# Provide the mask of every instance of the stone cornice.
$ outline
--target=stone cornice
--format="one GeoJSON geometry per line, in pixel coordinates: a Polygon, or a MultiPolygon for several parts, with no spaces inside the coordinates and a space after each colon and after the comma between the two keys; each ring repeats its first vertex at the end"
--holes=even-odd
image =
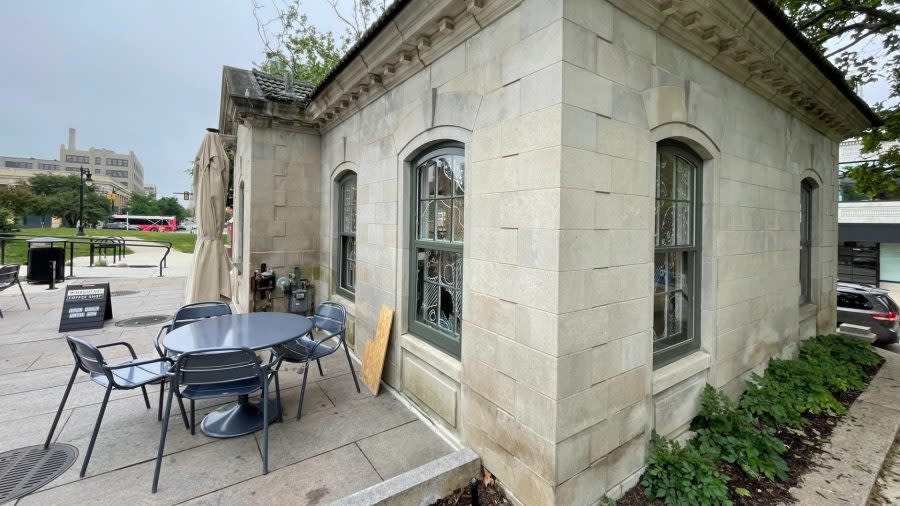
{"type": "Polygon", "coordinates": [[[317,122],[324,131],[379,97],[386,91],[401,83],[492,22],[519,4],[522,0],[437,0],[429,1],[412,1],[366,45],[360,52],[307,107],[307,120],[317,122]]]}
{"type": "Polygon", "coordinates": [[[805,55],[776,27],[747,0],[609,0],[613,5],[643,22],[754,91],[836,140],[855,135],[870,125],[869,121],[805,55]]]}
{"type": "Polygon", "coordinates": [[[304,120],[303,109],[295,104],[285,104],[276,102],[246,99],[223,94],[220,112],[219,130],[224,135],[236,135],[236,125],[241,124],[252,126],[281,129],[306,133],[318,133],[317,125],[304,120]]]}

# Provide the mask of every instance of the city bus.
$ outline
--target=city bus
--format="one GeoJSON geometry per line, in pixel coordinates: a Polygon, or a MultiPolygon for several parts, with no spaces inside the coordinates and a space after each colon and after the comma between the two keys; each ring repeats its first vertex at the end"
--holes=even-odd
{"type": "Polygon", "coordinates": [[[141,231],[162,232],[172,232],[176,230],[177,224],[175,216],[155,216],[133,215],[113,215],[106,223],[118,223],[125,224],[129,229],[136,225],[141,231]]]}

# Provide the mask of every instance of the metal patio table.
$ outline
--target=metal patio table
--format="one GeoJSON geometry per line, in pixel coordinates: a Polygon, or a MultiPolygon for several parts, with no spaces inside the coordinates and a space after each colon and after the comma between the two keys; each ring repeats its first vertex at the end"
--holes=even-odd
{"type": "MultiPolygon", "coordinates": [[[[305,317],[289,313],[259,312],[219,316],[197,321],[174,330],[164,337],[164,347],[172,352],[181,353],[204,349],[244,347],[257,351],[286,343],[307,334],[312,328],[312,321],[305,317]]],[[[262,429],[263,421],[262,409],[255,403],[250,402],[248,395],[241,395],[237,401],[219,408],[206,415],[200,425],[201,431],[208,436],[218,438],[236,437],[254,432],[262,429]]],[[[276,401],[269,399],[270,422],[280,415],[276,401]]]]}

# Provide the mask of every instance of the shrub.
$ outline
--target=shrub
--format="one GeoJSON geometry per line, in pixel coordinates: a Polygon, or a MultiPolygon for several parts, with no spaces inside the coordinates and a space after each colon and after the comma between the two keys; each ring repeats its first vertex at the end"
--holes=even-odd
{"type": "Polygon", "coordinates": [[[732,505],[727,495],[727,483],[728,477],[719,472],[711,458],[703,454],[692,445],[682,446],[676,442],[668,440],[654,433],[651,439],[652,447],[646,470],[641,479],[641,484],[645,489],[645,495],[651,501],[659,499],[671,506],[706,505],[732,505]]]}
{"type": "Polygon", "coordinates": [[[15,216],[12,211],[4,207],[0,207],[0,232],[5,232],[13,230],[15,216]]]}
{"type": "Polygon", "coordinates": [[[865,388],[866,373],[863,367],[871,367],[879,365],[882,361],[881,357],[872,351],[869,344],[861,340],[850,337],[838,335],[823,335],[811,339],[805,342],[801,348],[798,359],[817,365],[823,373],[828,388],[833,392],[859,391],[865,388]]]}
{"type": "Polygon", "coordinates": [[[809,340],[806,344],[817,343],[827,347],[834,358],[840,360],[853,363],[859,366],[866,366],[873,367],[881,364],[883,360],[878,354],[872,351],[871,345],[859,339],[840,335],[822,335],[809,340]]]}
{"type": "Polygon", "coordinates": [[[879,365],[882,360],[865,342],[849,337],[834,335],[813,337],[802,344],[797,360],[771,360],[764,376],[753,374],[741,401],[741,407],[765,423],[778,426],[801,427],[807,423],[803,416],[805,412],[814,413],[843,414],[846,410],[833,394],[861,390],[865,387],[866,374],[863,368],[879,365]]]}
{"type": "Polygon", "coordinates": [[[700,452],[714,459],[719,459],[732,464],[736,464],[748,475],[755,479],[761,474],[772,480],[787,481],[787,464],[781,456],[787,448],[775,435],[771,427],[757,425],[749,414],[736,408],[726,395],[707,385],[701,395],[701,408],[692,426],[697,435],[694,441],[700,452]]]}
{"type": "Polygon", "coordinates": [[[822,371],[818,367],[803,360],[786,360],[772,359],[763,377],[753,373],[741,400],[741,407],[764,423],[773,426],[786,426],[798,428],[805,426],[808,422],[803,415],[807,412],[815,414],[825,413],[832,414],[843,414],[846,410],[826,386],[822,371]]]}

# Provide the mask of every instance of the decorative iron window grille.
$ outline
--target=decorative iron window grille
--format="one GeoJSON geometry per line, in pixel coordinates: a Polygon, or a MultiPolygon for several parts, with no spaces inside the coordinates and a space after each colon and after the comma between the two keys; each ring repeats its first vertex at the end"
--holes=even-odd
{"type": "Polygon", "coordinates": [[[665,142],[658,144],[656,177],[653,330],[654,367],[658,367],[675,360],[699,347],[700,243],[700,221],[701,199],[699,169],[701,163],[696,154],[679,144],[665,142]]]}
{"type": "Polygon", "coordinates": [[[462,320],[463,249],[465,229],[464,151],[456,145],[431,150],[419,157],[413,165],[413,179],[414,183],[411,228],[411,287],[409,328],[412,332],[452,355],[459,357],[462,320]]]}

